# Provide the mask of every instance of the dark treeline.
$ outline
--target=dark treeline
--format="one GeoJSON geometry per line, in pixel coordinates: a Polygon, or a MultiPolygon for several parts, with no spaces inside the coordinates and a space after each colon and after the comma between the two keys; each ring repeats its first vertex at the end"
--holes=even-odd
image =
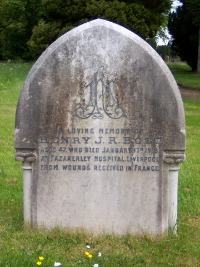
{"type": "Polygon", "coordinates": [[[193,71],[200,73],[200,0],[179,0],[182,4],[176,11],[169,14],[169,18],[168,27],[169,31],[172,36],[172,40],[170,45],[173,52],[181,58],[181,60],[186,61],[193,71]]]}
{"type": "Polygon", "coordinates": [[[36,58],[55,40],[60,36],[74,27],[96,18],[103,18],[117,23],[131,30],[146,40],[155,37],[160,28],[166,24],[166,18],[171,6],[171,0],[126,0],[122,1],[116,0],[112,1],[108,0],[38,0],[0,0],[0,60],[16,60],[20,59],[25,60],[32,60],[36,58]]]}

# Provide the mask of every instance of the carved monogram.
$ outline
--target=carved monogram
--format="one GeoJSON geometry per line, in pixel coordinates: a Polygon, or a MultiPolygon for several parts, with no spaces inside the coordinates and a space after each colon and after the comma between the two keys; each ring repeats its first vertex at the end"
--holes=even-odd
{"type": "Polygon", "coordinates": [[[125,116],[125,112],[120,105],[116,95],[116,91],[115,89],[116,85],[114,81],[107,78],[105,78],[104,72],[104,68],[102,65],[98,70],[98,71],[94,73],[93,77],[88,85],[85,86],[85,88],[80,90],[80,102],[76,105],[75,114],[78,117],[82,119],[86,119],[92,116],[93,119],[103,119],[105,113],[109,117],[113,119],[118,119],[125,116]]]}

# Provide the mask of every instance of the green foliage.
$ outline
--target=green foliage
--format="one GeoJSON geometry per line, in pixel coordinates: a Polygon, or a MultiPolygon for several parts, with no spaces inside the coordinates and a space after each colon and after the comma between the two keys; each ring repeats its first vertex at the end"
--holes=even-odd
{"type": "Polygon", "coordinates": [[[6,29],[8,27],[14,22],[17,22],[21,13],[22,13],[26,10],[25,9],[23,2],[16,0],[8,1],[4,0],[0,0],[0,33],[6,29]]]}
{"type": "Polygon", "coordinates": [[[43,0],[43,6],[44,10],[43,19],[43,23],[40,22],[34,29],[32,37],[28,44],[30,49],[35,55],[39,55],[52,41],[65,32],[87,21],[97,18],[101,18],[116,22],[135,32],[145,39],[155,36],[158,30],[165,20],[165,13],[170,9],[170,0],[161,1],[159,0],[151,1],[147,0],[140,1],[96,0],[67,0],[69,1],[56,0],[52,1],[48,0],[43,0]],[[57,26],[57,31],[49,31],[49,37],[47,30],[44,34],[44,24],[48,29],[52,23],[57,26]],[[37,37],[45,34],[44,39],[37,37]]]}
{"type": "Polygon", "coordinates": [[[26,60],[37,57],[41,54],[43,50],[62,34],[83,23],[98,18],[103,18],[117,23],[135,32],[145,39],[154,37],[161,26],[165,25],[166,19],[166,15],[170,8],[171,0],[134,0],[82,0],[68,0],[64,1],[60,0],[9,0],[0,0],[0,15],[1,19],[0,24],[0,40],[1,44],[0,53],[0,59],[16,59],[21,58],[26,60]]]}
{"type": "Polygon", "coordinates": [[[143,1],[139,1],[137,2],[142,2],[144,4],[145,8],[151,9],[153,11],[162,13],[166,13],[166,11],[170,9],[172,2],[172,1],[155,0],[141,0],[143,1]]]}
{"type": "Polygon", "coordinates": [[[23,23],[19,22],[14,23],[12,24],[2,33],[1,38],[1,42],[2,46],[1,47],[1,55],[2,59],[6,60],[9,59],[13,59],[17,60],[21,58],[24,59],[29,59],[29,52],[26,44],[27,40],[27,33],[25,28],[24,27],[23,23]]]}
{"type": "Polygon", "coordinates": [[[23,3],[23,2],[16,0],[7,1],[3,0],[0,0],[0,44],[1,42],[0,51],[0,59],[3,58],[9,58],[10,55],[15,52],[15,50],[18,46],[18,40],[16,40],[16,32],[20,33],[19,34],[18,38],[20,39],[22,34],[22,30],[21,23],[20,25],[19,21],[21,18],[21,14],[25,11],[25,7],[23,3]],[[13,36],[13,47],[11,47],[11,39],[13,36]]]}
{"type": "MultiPolygon", "coordinates": [[[[169,17],[168,29],[173,38],[171,45],[172,50],[179,56],[180,56],[181,60],[186,61],[192,69],[194,72],[197,68],[198,56],[198,34],[199,26],[195,23],[197,18],[194,17],[193,12],[188,4],[189,1],[182,1],[183,3],[182,7],[178,7],[177,11],[170,14],[169,17]]],[[[194,0],[190,0],[190,4],[192,1],[195,6],[195,2],[199,5],[199,1],[194,0]]],[[[194,8],[198,7],[194,6],[194,8]]]]}
{"type": "Polygon", "coordinates": [[[198,48],[197,65],[197,69],[196,69],[199,74],[200,72],[200,1],[198,0],[185,0],[185,2],[187,6],[189,11],[190,11],[192,18],[192,22],[194,25],[194,26],[198,27],[198,48]]]}
{"type": "Polygon", "coordinates": [[[143,6],[138,4],[125,4],[124,2],[120,2],[116,0],[114,1],[106,1],[102,0],[98,1],[94,0],[91,0],[87,7],[87,14],[91,19],[100,18],[106,19],[120,24],[135,32],[144,38],[151,37],[155,35],[156,33],[155,29],[155,25],[153,21],[154,19],[154,14],[153,14],[143,6]],[[151,24],[149,24],[149,19],[153,20],[151,24]]]}
{"type": "Polygon", "coordinates": [[[184,0],[186,5],[187,5],[187,7],[190,11],[190,12],[192,15],[191,19],[193,24],[197,26],[200,26],[200,1],[198,0],[184,0]]]}
{"type": "Polygon", "coordinates": [[[70,22],[72,24],[82,19],[86,18],[86,9],[87,1],[83,0],[68,0],[64,1],[60,0],[52,0],[54,1],[48,0],[42,0],[44,11],[44,16],[47,21],[60,21],[62,24],[62,26],[70,22]]]}
{"type": "Polygon", "coordinates": [[[19,59],[19,58],[27,60],[31,59],[32,57],[28,48],[27,42],[30,38],[32,34],[32,29],[36,23],[37,24],[42,12],[41,7],[41,2],[33,0],[12,0],[8,1],[4,0],[0,0],[0,44],[1,42],[0,51],[0,59],[6,60],[9,59],[19,59]]]}
{"type": "Polygon", "coordinates": [[[58,22],[51,22],[47,23],[43,20],[40,20],[38,26],[33,28],[33,32],[32,37],[28,42],[29,47],[31,47],[31,54],[35,57],[39,56],[41,52],[45,50],[49,44],[53,42],[58,34],[59,34],[60,23],[58,22]]]}

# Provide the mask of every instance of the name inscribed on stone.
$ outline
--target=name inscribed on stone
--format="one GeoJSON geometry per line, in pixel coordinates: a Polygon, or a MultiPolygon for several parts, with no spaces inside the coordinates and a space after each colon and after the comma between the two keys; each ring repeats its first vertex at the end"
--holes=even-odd
{"type": "Polygon", "coordinates": [[[50,171],[91,171],[89,170],[98,171],[136,171],[134,172],[143,171],[159,171],[159,147],[161,143],[161,138],[151,139],[147,137],[142,137],[142,129],[134,129],[134,137],[130,136],[132,130],[128,129],[100,128],[95,129],[93,128],[77,128],[67,129],[66,134],[63,134],[64,131],[57,124],[57,136],[49,140],[46,136],[39,138],[39,150],[40,170],[43,171],[47,170],[50,171]]]}

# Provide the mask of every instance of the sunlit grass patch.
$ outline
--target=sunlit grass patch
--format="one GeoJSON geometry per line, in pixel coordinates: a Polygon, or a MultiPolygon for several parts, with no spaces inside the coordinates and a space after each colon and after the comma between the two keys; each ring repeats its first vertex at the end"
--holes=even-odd
{"type": "Polygon", "coordinates": [[[192,71],[190,67],[185,63],[181,62],[177,62],[173,63],[168,63],[168,66],[172,72],[178,84],[189,88],[196,89],[200,90],[200,74],[193,72],[192,71]]]}

